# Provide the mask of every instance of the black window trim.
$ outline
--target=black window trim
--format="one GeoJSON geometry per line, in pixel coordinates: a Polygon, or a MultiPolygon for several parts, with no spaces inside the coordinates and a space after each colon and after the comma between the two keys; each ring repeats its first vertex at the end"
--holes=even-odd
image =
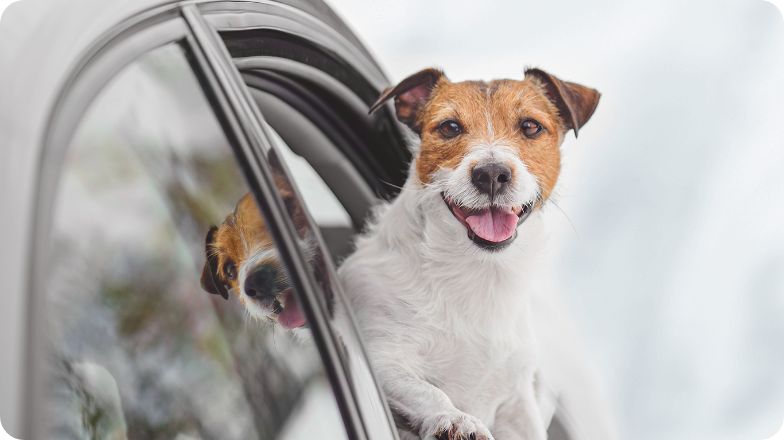
{"type": "MultiPolygon", "coordinates": [[[[362,76],[367,83],[360,85],[365,92],[358,94],[371,101],[375,99],[375,90],[388,86],[388,80],[381,69],[360,41],[356,40],[348,27],[337,17],[329,23],[323,21],[324,16],[318,17],[305,11],[303,7],[296,7],[297,0],[287,0],[274,2],[265,0],[257,1],[217,0],[201,4],[199,8],[208,23],[221,34],[225,31],[236,32],[265,30],[270,31],[278,31],[291,39],[300,39],[313,46],[316,41],[323,42],[318,49],[335,53],[342,62],[361,72],[362,76]]],[[[230,46],[229,52],[236,56],[230,46]]],[[[311,5],[319,3],[305,1],[311,5]]]]}

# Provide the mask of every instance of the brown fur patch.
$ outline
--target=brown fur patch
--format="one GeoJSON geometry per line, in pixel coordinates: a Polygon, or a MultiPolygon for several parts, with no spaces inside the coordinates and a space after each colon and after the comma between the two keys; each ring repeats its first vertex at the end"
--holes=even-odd
{"type": "MultiPolygon", "coordinates": [[[[215,282],[226,286],[235,293],[239,292],[237,278],[231,280],[226,277],[225,270],[229,263],[234,264],[238,272],[245,261],[249,258],[250,253],[273,248],[274,242],[263,217],[252,195],[248,192],[237,203],[234,212],[230,213],[212,235],[212,240],[207,246],[208,257],[203,271],[210,271],[215,282]],[[210,256],[216,260],[213,268],[210,264],[210,256]]],[[[283,173],[277,155],[272,152],[269,158],[273,173],[275,185],[296,228],[301,239],[308,234],[309,224],[304,210],[296,195],[292,186],[283,173]]],[[[264,263],[280,266],[280,262],[276,258],[264,263]]],[[[210,275],[202,275],[203,279],[210,275]]]]}
{"type": "Polygon", "coordinates": [[[269,248],[273,247],[273,241],[252,195],[248,193],[240,199],[233,213],[229,214],[217,230],[210,248],[212,254],[217,257],[217,275],[223,283],[227,284],[235,293],[239,291],[238,286],[238,279],[228,280],[225,276],[225,267],[232,262],[238,270],[243,262],[248,258],[250,252],[260,248],[269,248]]]}
{"type": "Polygon", "coordinates": [[[540,82],[533,78],[518,80],[497,80],[489,82],[470,81],[453,83],[443,77],[435,86],[429,100],[419,115],[419,122],[421,126],[421,145],[416,167],[418,177],[425,185],[431,181],[435,172],[441,168],[455,169],[473,145],[500,143],[515,148],[520,158],[536,178],[542,190],[542,200],[546,200],[552,192],[560,171],[560,146],[567,128],[556,106],[547,96],[540,82]],[[460,122],[464,133],[452,139],[445,139],[438,130],[439,125],[450,118],[460,122]],[[525,136],[520,129],[520,123],[529,117],[543,124],[544,130],[538,137],[531,139],[525,136]]]}

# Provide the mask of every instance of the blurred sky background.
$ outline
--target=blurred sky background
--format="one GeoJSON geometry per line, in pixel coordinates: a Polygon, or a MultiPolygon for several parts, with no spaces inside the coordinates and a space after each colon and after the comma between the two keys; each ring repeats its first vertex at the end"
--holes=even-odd
{"type": "Polygon", "coordinates": [[[597,112],[576,140],[570,135],[564,143],[565,163],[557,202],[564,212],[554,226],[558,281],[576,319],[588,353],[593,354],[617,420],[621,439],[650,440],[765,439],[777,430],[784,417],[784,91],[784,20],[774,5],[758,0],[730,1],[604,1],[493,2],[329,0],[331,4],[368,45],[394,82],[426,66],[441,66],[452,80],[506,77],[521,78],[525,66],[538,66],[563,78],[594,87],[604,93],[597,112]]]}

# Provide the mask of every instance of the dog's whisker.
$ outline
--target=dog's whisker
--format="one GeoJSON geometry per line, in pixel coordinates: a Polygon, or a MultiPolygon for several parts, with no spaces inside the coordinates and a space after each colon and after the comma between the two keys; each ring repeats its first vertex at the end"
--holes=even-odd
{"type": "Polygon", "coordinates": [[[560,211],[565,219],[566,219],[574,233],[576,234],[579,239],[580,235],[578,231],[573,222],[569,216],[552,197],[551,197],[549,201],[560,211]]]}
{"type": "Polygon", "coordinates": [[[381,179],[379,181],[384,184],[391,187],[399,190],[403,190],[403,187],[399,186],[385,180],[381,179]]]}

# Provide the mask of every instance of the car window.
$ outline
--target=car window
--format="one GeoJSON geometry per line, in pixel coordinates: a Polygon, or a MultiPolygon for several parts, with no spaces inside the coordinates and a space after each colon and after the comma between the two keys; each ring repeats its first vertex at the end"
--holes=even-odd
{"type": "MultiPolygon", "coordinates": [[[[264,256],[253,254],[259,270],[251,271],[243,263],[254,250],[243,247],[244,231],[263,236],[262,218],[248,190],[228,142],[190,66],[187,52],[176,43],[153,50],[127,66],[101,90],[80,121],[67,153],[57,191],[47,265],[47,300],[49,315],[47,409],[50,438],[175,439],[346,439],[336,401],[316,347],[310,339],[281,329],[271,321],[298,308],[299,295],[285,284],[285,266],[263,264],[277,249],[268,236],[264,256]],[[255,285],[257,295],[253,299],[239,295],[240,280],[255,285]],[[277,298],[262,294],[271,286],[277,290],[277,298]]],[[[341,221],[337,212],[328,220],[341,221]]]]}

